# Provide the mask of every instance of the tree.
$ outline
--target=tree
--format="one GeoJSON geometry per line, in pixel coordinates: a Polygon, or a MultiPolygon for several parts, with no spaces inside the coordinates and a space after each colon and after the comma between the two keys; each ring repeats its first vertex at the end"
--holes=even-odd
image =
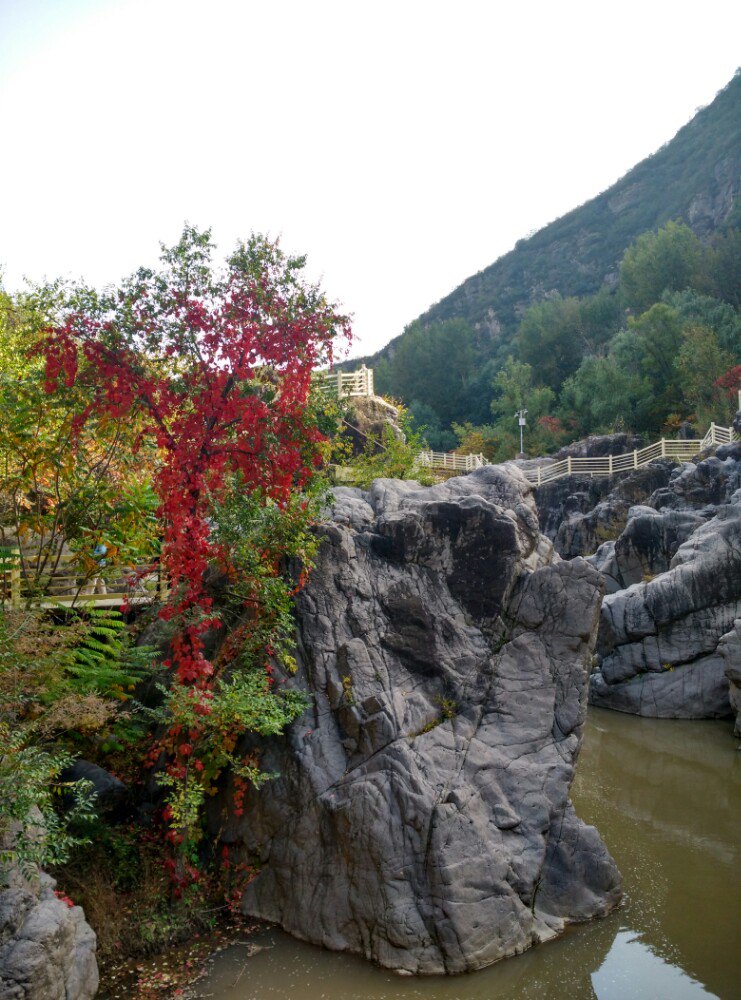
{"type": "Polygon", "coordinates": [[[8,545],[23,544],[25,578],[30,589],[57,567],[64,546],[77,556],[71,572],[82,582],[90,572],[100,573],[100,566],[89,556],[104,534],[108,550],[106,573],[120,573],[122,568],[153,558],[157,534],[152,511],[157,504],[149,486],[149,452],[134,459],[130,451],[137,432],[136,422],[103,414],[86,414],[92,396],[86,370],[80,370],[74,384],[51,394],[45,393],[43,360],[37,355],[45,331],[74,299],[74,292],[59,283],[37,287],[13,297],[0,291],[0,534],[8,545]]]}
{"type": "Polygon", "coordinates": [[[704,288],[707,283],[706,275],[707,265],[705,247],[685,223],[670,222],[656,232],[643,233],[625,252],[620,269],[620,289],[627,305],[636,313],[641,313],[659,301],[664,291],[679,291],[689,287],[704,288]]]}
{"type": "Polygon", "coordinates": [[[443,426],[449,426],[451,422],[465,414],[468,403],[468,383],[474,364],[473,332],[468,324],[460,320],[452,320],[425,326],[420,323],[410,324],[394,351],[393,378],[388,377],[389,369],[383,368],[377,381],[379,391],[409,401],[413,400],[431,407],[437,414],[443,426]]]}
{"type": "Polygon", "coordinates": [[[663,303],[657,303],[635,320],[631,319],[627,330],[621,332],[613,341],[612,349],[618,364],[624,373],[635,372],[646,380],[648,389],[637,408],[638,429],[649,430],[659,429],[669,414],[677,414],[682,409],[682,397],[675,366],[677,355],[682,344],[683,328],[677,312],[663,303]]]}
{"type": "Polygon", "coordinates": [[[713,294],[737,309],[741,308],[741,229],[733,228],[718,237],[712,243],[710,263],[712,275],[713,294]]]}
{"type": "Polygon", "coordinates": [[[564,299],[557,297],[530,307],[523,316],[516,339],[520,359],[532,366],[534,380],[558,392],[564,381],[576,371],[584,356],[596,353],[618,329],[623,315],[620,303],[614,294],[604,290],[594,296],[583,298],[570,297],[564,299]]]}
{"type": "Polygon", "coordinates": [[[741,362],[741,313],[726,301],[697,293],[690,288],[681,292],[665,293],[661,300],[676,311],[683,325],[702,325],[712,330],[715,334],[721,347],[733,353],[741,362]]]}
{"type": "Polygon", "coordinates": [[[531,420],[547,414],[556,396],[549,387],[533,385],[533,371],[531,366],[516,360],[511,355],[494,380],[495,397],[491,405],[492,414],[500,420],[510,421],[517,410],[526,407],[531,420]]]}
{"type": "Polygon", "coordinates": [[[539,450],[543,444],[537,423],[539,418],[547,415],[556,397],[554,392],[548,387],[533,385],[533,371],[530,365],[517,361],[511,355],[494,380],[495,396],[491,404],[491,411],[495,419],[494,427],[500,436],[500,444],[496,454],[498,462],[512,457],[519,449],[519,433],[515,418],[516,411],[526,407],[528,412],[527,417],[531,430],[529,436],[532,448],[539,450]]]}
{"type": "Polygon", "coordinates": [[[494,460],[497,454],[501,436],[495,427],[488,425],[476,425],[469,422],[463,424],[454,424],[454,430],[458,440],[455,450],[462,455],[481,454],[489,461],[494,460]]]}
{"type": "Polygon", "coordinates": [[[564,423],[569,423],[579,435],[597,432],[610,432],[626,428],[634,429],[640,425],[640,409],[642,401],[651,396],[647,380],[639,374],[635,368],[623,368],[613,353],[605,357],[586,357],[575,374],[565,382],[559,401],[559,409],[564,423]]]}
{"type": "Polygon", "coordinates": [[[735,407],[731,408],[728,397],[716,383],[733,365],[733,355],[721,347],[714,332],[701,324],[685,328],[683,341],[677,360],[676,366],[684,398],[700,429],[704,431],[711,421],[730,424],[735,407]]]}
{"type": "Polygon", "coordinates": [[[276,243],[255,235],[237,247],[220,271],[213,266],[210,232],[186,227],[177,245],[163,249],[160,270],[141,269],[114,291],[80,295],[45,337],[47,388],[54,393],[62,383],[71,390],[85,371],[94,390],[76,429],[102,414],[114,420],[141,419],[139,443],[149,442],[157,449],[158,465],[154,480],[163,537],[161,559],[171,582],[171,597],[159,617],[174,624],[169,665],[175,670],[167,701],[171,725],[162,743],[171,755],[164,781],[170,786],[169,811],[174,841],[189,841],[208,781],[228,762],[239,777],[256,779],[255,761],[231,757],[229,725],[237,729],[248,721],[257,731],[276,732],[298,711],[298,703],[272,697],[271,658],[283,649],[290,622],[286,602],[290,589],[280,562],[287,552],[310,555],[311,545],[303,531],[310,508],[310,486],[325,446],[311,394],[311,370],[330,361],[336,335],[349,336],[348,322],[302,274],[304,259],[285,255],[276,243]],[[204,581],[210,564],[237,581],[236,591],[247,615],[237,642],[217,665],[205,653],[204,634],[223,622],[204,581]],[[226,513],[237,508],[246,519],[238,531],[226,513]],[[235,661],[245,665],[241,674],[229,674],[235,661]]]}
{"type": "Polygon", "coordinates": [[[410,420],[410,425],[413,432],[417,434],[427,447],[435,451],[450,451],[455,448],[457,439],[453,432],[443,429],[440,419],[436,411],[427,404],[413,400],[407,410],[410,420]]]}
{"type": "MultiPolygon", "coordinates": [[[[209,514],[232,474],[239,474],[245,489],[260,488],[271,500],[286,503],[292,488],[309,480],[321,435],[306,419],[312,369],[329,359],[333,338],[346,324],[316,289],[300,282],[303,259],[286,257],[275,244],[255,235],[229,258],[225,274],[212,272],[210,234],[186,227],[177,246],[163,250],[164,269],[159,273],[142,268],[116,292],[90,296],[85,306],[71,310],[63,322],[51,328],[45,344],[47,385],[54,392],[61,378],[71,390],[83,364],[97,377],[94,395],[77,426],[101,413],[116,419],[142,414],[145,421],[139,438],[154,440],[162,459],[155,481],[164,529],[163,559],[177,596],[167,614],[211,607],[201,582],[210,560],[218,556],[209,538],[209,514]]],[[[208,624],[189,625],[176,646],[179,679],[191,682],[211,672],[198,637],[208,624]]]]}

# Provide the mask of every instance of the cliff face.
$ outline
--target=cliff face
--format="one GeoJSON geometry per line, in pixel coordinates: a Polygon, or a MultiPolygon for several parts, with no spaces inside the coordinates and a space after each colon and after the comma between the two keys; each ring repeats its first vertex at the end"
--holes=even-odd
{"type": "Polygon", "coordinates": [[[620,480],[600,480],[588,485],[582,478],[571,477],[538,490],[541,523],[563,556],[586,555],[603,576],[607,595],[603,601],[597,651],[597,667],[590,680],[590,704],[645,716],[672,718],[716,718],[738,713],[741,676],[741,445],[732,443],[700,461],[679,464],[660,461],[620,480]]]}
{"type": "MultiPolygon", "coordinates": [[[[577,819],[568,796],[582,737],[587,683],[601,600],[600,576],[582,560],[561,562],[539,529],[531,488],[518,473],[490,467],[432,488],[381,479],[367,492],[340,488],[327,523],[317,566],[298,602],[299,670],[292,682],[310,694],[312,707],[284,739],[264,745],[263,766],[281,775],[250,795],[243,821],[232,816],[221,833],[237,856],[261,868],[243,898],[243,911],[278,923],[297,936],[333,949],[354,951],[399,972],[453,973],[480,968],[556,935],[568,923],[606,914],[620,899],[620,876],[597,832],[577,819]]],[[[214,805],[214,828],[229,811],[229,796],[214,805]]]]}

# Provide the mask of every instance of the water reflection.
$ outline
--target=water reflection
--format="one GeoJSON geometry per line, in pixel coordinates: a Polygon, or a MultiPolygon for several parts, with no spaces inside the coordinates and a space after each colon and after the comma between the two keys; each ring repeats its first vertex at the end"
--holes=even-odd
{"type": "Polygon", "coordinates": [[[655,1000],[659,998],[670,998],[674,1000],[696,1000],[701,997],[716,997],[680,969],[664,961],[653,953],[632,931],[622,930],[616,935],[609,953],[601,966],[591,977],[594,993],[599,1000],[655,1000]]]}
{"type": "Polygon", "coordinates": [[[416,997],[425,1000],[567,1000],[692,1000],[714,996],[726,1000],[736,996],[740,969],[736,941],[739,890],[737,835],[741,818],[741,762],[729,723],[639,719],[593,708],[573,790],[578,814],[598,827],[623,873],[627,901],[621,910],[602,921],[570,929],[561,939],[471,975],[449,978],[403,979],[351,956],[333,954],[295,940],[271,928],[248,944],[230,949],[217,957],[211,974],[194,995],[219,1000],[299,1000],[409,1000],[416,997]]]}

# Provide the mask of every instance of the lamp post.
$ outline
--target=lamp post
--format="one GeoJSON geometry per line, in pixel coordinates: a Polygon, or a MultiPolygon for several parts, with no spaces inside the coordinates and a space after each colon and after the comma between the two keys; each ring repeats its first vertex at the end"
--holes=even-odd
{"type": "Polygon", "coordinates": [[[517,457],[521,459],[525,457],[523,443],[523,429],[526,423],[525,415],[529,412],[524,408],[517,411],[515,415],[518,421],[520,436],[520,452],[517,457]]]}

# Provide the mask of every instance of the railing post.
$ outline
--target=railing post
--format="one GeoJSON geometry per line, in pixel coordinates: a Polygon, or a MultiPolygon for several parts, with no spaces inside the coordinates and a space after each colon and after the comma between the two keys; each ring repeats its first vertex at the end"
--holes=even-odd
{"type": "Polygon", "coordinates": [[[666,443],[664,438],[662,436],[661,443],[661,454],[662,458],[667,456],[666,455],[666,443]]]}
{"type": "Polygon", "coordinates": [[[608,474],[611,475],[613,474],[613,456],[609,454],[608,459],[608,474]]]}
{"type": "Polygon", "coordinates": [[[374,396],[374,372],[372,368],[367,370],[366,376],[367,396],[374,396]]]}
{"type": "Polygon", "coordinates": [[[714,445],[716,443],[715,436],[716,438],[715,431],[715,422],[711,422],[710,429],[710,443],[714,445]]]}
{"type": "Polygon", "coordinates": [[[572,457],[568,456],[567,460],[567,464],[568,474],[571,475],[572,471],[572,457]]]}
{"type": "Polygon", "coordinates": [[[338,398],[342,399],[342,372],[337,372],[337,388],[338,398]]]}
{"type": "Polygon", "coordinates": [[[19,549],[11,549],[11,556],[12,559],[10,571],[10,605],[13,610],[18,609],[21,604],[21,558],[19,549]]]}
{"type": "Polygon", "coordinates": [[[541,484],[541,468],[539,465],[537,468],[537,485],[540,486],[541,484]]]}
{"type": "Polygon", "coordinates": [[[638,469],[637,450],[638,449],[634,449],[633,452],[633,460],[634,458],[633,465],[634,469],[638,469]]]}

